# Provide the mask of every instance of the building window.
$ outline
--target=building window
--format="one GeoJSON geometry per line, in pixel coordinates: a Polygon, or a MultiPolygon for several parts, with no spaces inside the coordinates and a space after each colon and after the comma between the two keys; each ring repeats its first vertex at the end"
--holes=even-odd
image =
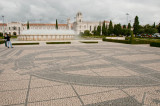
{"type": "Polygon", "coordinates": [[[19,34],[20,36],[20,27],[18,27],[19,34]]]}
{"type": "Polygon", "coordinates": [[[92,30],[92,26],[90,26],[90,32],[92,30]]]}
{"type": "Polygon", "coordinates": [[[10,31],[10,26],[9,29],[10,31]]]}
{"type": "Polygon", "coordinates": [[[13,29],[14,30],[18,29],[14,26],[13,29]]]}

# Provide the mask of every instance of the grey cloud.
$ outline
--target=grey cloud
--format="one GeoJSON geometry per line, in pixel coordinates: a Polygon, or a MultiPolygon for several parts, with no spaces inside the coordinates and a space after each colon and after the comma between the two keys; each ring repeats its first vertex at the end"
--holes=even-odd
{"type": "Polygon", "coordinates": [[[70,17],[73,22],[74,18],[77,12],[80,11],[84,14],[83,15],[84,20],[92,21],[96,21],[111,20],[115,23],[127,24],[127,18],[126,13],[129,13],[129,19],[133,24],[134,18],[138,14],[140,21],[141,24],[148,24],[146,23],[153,24],[154,21],[158,24],[160,21],[160,13],[159,15],[160,7],[160,1],[158,0],[106,0],[1,0],[0,7],[0,13],[1,15],[5,15],[5,20],[6,22],[13,21],[20,21],[27,22],[25,21],[29,20],[32,22],[37,22],[54,23],[57,18],[61,23],[65,23],[67,18],[70,17]]]}

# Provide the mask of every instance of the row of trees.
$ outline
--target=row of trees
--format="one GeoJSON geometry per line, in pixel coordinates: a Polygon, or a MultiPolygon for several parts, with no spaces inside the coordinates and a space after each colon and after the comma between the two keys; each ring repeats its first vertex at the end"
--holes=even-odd
{"type": "Polygon", "coordinates": [[[137,15],[135,18],[135,19],[133,27],[134,29],[133,30],[134,34],[137,34],[135,35],[140,34],[149,34],[150,35],[156,33],[160,33],[160,24],[158,25],[155,24],[155,21],[153,25],[148,25],[150,24],[144,25],[146,26],[139,25],[139,20],[137,15]]]}
{"type": "Polygon", "coordinates": [[[139,21],[138,16],[136,16],[134,22],[133,26],[133,30],[132,30],[132,27],[130,23],[128,23],[127,27],[126,25],[116,24],[115,23],[114,27],[111,20],[108,27],[108,25],[105,25],[105,21],[104,21],[102,26],[99,25],[97,28],[95,27],[91,34],[90,31],[88,30],[84,31],[83,35],[90,35],[94,34],[92,35],[118,35],[116,36],[122,35],[127,36],[131,35],[132,31],[133,31],[134,34],[136,35],[141,34],[149,34],[160,33],[160,23],[159,25],[155,25],[155,23],[152,25],[148,25],[150,24],[144,25],[146,26],[139,25],[139,21]]]}
{"type": "MultiPolygon", "coordinates": [[[[94,29],[92,32],[93,35],[118,35],[116,36],[123,35],[127,35],[125,36],[130,35],[131,35],[131,26],[130,22],[127,27],[126,25],[121,26],[121,24],[115,24],[114,27],[111,20],[108,27],[108,25],[105,25],[105,21],[104,20],[102,27],[100,25],[96,28],[95,26],[94,29]]],[[[90,31],[89,30],[85,30],[83,35],[91,35],[90,31]]]]}

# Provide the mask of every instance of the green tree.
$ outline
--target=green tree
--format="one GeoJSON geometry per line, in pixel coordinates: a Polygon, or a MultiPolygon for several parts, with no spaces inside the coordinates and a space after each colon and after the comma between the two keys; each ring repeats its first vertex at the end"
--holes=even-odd
{"type": "Polygon", "coordinates": [[[122,29],[121,24],[116,24],[118,25],[114,25],[114,34],[118,36],[122,34],[122,29]]]}
{"type": "Polygon", "coordinates": [[[104,35],[108,35],[108,25],[106,23],[106,34],[104,35]]]}
{"type": "Polygon", "coordinates": [[[134,36],[132,30],[131,32],[131,36],[130,43],[133,44],[134,42],[134,36]]]}
{"type": "Polygon", "coordinates": [[[134,22],[133,29],[134,27],[133,32],[134,34],[138,34],[139,32],[139,21],[138,16],[136,16],[134,22]]]}
{"type": "Polygon", "coordinates": [[[133,32],[131,30],[127,29],[126,34],[128,36],[130,36],[133,32]]]}
{"type": "Polygon", "coordinates": [[[127,35],[127,33],[128,29],[123,28],[121,34],[125,36],[127,35]]]}
{"type": "Polygon", "coordinates": [[[81,36],[85,34],[82,32],[79,33],[80,37],[81,36]]]}
{"type": "Polygon", "coordinates": [[[126,25],[123,25],[123,29],[126,29],[126,25]]]}
{"type": "Polygon", "coordinates": [[[89,30],[85,30],[83,35],[87,36],[91,35],[91,34],[89,30]]]}
{"type": "Polygon", "coordinates": [[[130,31],[131,29],[131,25],[132,24],[128,23],[128,27],[127,27],[130,31]]]}
{"type": "Polygon", "coordinates": [[[100,35],[101,33],[101,28],[100,24],[97,28],[96,35],[100,35]]]}
{"type": "Polygon", "coordinates": [[[110,35],[113,34],[113,29],[114,31],[111,19],[110,21],[108,31],[109,36],[110,35]]]}
{"type": "Polygon", "coordinates": [[[58,31],[58,22],[56,18],[56,28],[58,31]]]}
{"type": "Polygon", "coordinates": [[[0,37],[3,37],[3,33],[0,32],[0,37]]]}
{"type": "Polygon", "coordinates": [[[145,28],[143,26],[139,25],[139,34],[144,34],[145,32],[145,28]]]}
{"type": "Polygon", "coordinates": [[[93,35],[96,35],[97,29],[96,31],[96,27],[94,27],[94,30],[92,32],[93,35]]]}
{"type": "Polygon", "coordinates": [[[158,33],[160,33],[160,22],[159,25],[157,27],[158,33]]]}
{"type": "Polygon", "coordinates": [[[149,27],[150,28],[146,28],[145,31],[146,34],[153,34],[158,32],[159,31],[155,28],[149,27]]]}
{"type": "Polygon", "coordinates": [[[156,28],[155,21],[152,27],[155,28],[156,28]]]}
{"type": "Polygon", "coordinates": [[[30,25],[29,26],[29,21],[27,21],[27,31],[29,29],[30,25]]]}
{"type": "Polygon", "coordinates": [[[147,23],[144,27],[145,29],[150,28],[151,28],[153,27],[148,24],[147,23]]]}
{"type": "Polygon", "coordinates": [[[123,25],[123,30],[122,28],[121,34],[125,36],[128,35],[129,30],[131,30],[131,26],[129,22],[127,28],[126,25],[123,25]]]}
{"type": "Polygon", "coordinates": [[[103,22],[102,31],[102,35],[106,35],[106,30],[105,21],[103,22]]]}

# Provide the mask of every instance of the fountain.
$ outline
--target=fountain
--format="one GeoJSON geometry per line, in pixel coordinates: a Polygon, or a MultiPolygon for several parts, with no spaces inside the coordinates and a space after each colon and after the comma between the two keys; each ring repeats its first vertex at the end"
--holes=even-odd
{"type": "Polygon", "coordinates": [[[74,31],[72,30],[49,30],[45,29],[39,30],[33,29],[35,30],[31,29],[29,30],[22,31],[21,35],[18,36],[18,40],[23,41],[44,41],[59,40],[73,40],[75,35],[74,31]]]}

